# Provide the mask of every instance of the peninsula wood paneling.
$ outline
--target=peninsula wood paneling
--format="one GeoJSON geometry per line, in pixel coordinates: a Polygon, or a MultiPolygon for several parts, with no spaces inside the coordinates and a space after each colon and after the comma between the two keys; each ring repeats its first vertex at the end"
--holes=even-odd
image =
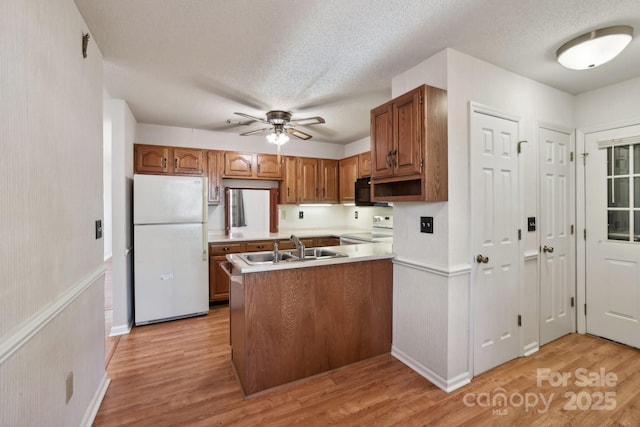
{"type": "Polygon", "coordinates": [[[391,351],[392,276],[392,262],[384,260],[245,274],[243,287],[232,288],[231,301],[233,311],[244,310],[245,316],[239,327],[232,323],[234,341],[234,364],[243,382],[244,391],[247,395],[391,351]],[[236,352],[236,337],[240,337],[246,353],[242,356],[236,352]],[[240,298],[236,292],[242,292],[245,306],[238,310],[236,297],[240,298]]]}

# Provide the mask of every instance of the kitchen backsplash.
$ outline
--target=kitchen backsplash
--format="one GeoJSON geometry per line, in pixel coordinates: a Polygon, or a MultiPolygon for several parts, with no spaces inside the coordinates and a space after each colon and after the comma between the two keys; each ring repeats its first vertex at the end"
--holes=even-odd
{"type": "Polygon", "coordinates": [[[287,205],[279,205],[279,229],[336,228],[365,229],[370,229],[372,225],[372,220],[374,215],[392,215],[393,211],[393,207],[364,207],[337,205],[325,206],[309,206],[287,205]],[[303,212],[303,218],[299,218],[299,212],[303,212]]]}
{"type": "MultiPolygon", "coordinates": [[[[393,207],[368,207],[346,206],[337,204],[329,206],[313,206],[279,205],[279,226],[281,230],[320,228],[370,229],[374,215],[393,215],[393,207]],[[299,219],[299,212],[303,212],[303,218],[299,219]]],[[[208,230],[224,234],[224,205],[217,205],[208,207],[208,230]]]]}

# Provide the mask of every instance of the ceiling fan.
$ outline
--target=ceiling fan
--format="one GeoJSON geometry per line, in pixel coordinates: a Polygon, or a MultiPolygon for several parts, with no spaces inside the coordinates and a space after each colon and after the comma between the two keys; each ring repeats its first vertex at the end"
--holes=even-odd
{"type": "Polygon", "coordinates": [[[257,134],[270,130],[272,131],[267,137],[269,142],[279,145],[286,143],[289,139],[288,135],[292,135],[300,139],[307,140],[313,136],[293,127],[296,126],[302,126],[325,123],[324,119],[318,116],[293,120],[290,112],[278,110],[274,110],[266,112],[266,119],[260,118],[243,113],[235,112],[235,114],[250,120],[241,122],[227,119],[227,123],[243,125],[247,125],[258,122],[270,125],[267,127],[239,134],[245,136],[257,134]]]}

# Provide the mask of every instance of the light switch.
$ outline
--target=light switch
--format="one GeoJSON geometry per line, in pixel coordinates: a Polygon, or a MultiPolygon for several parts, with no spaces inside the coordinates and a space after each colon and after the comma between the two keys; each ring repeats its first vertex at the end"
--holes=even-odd
{"type": "Polygon", "coordinates": [[[528,232],[532,232],[536,230],[536,218],[534,217],[528,217],[528,232]]]}
{"type": "Polygon", "coordinates": [[[102,226],[102,221],[100,220],[96,220],[95,223],[95,238],[98,239],[102,238],[103,231],[102,226]]]}
{"type": "Polygon", "coordinates": [[[428,233],[433,234],[433,217],[421,217],[420,220],[420,232],[423,233],[428,233]]]}

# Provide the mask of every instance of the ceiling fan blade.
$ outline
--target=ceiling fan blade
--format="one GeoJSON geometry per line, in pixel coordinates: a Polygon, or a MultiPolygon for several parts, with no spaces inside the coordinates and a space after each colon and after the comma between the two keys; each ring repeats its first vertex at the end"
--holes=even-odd
{"type": "Polygon", "coordinates": [[[294,128],[288,128],[286,132],[298,138],[305,140],[311,139],[313,137],[312,136],[304,132],[298,130],[294,128]]]}
{"type": "Polygon", "coordinates": [[[244,113],[234,112],[234,114],[239,115],[243,117],[247,118],[253,121],[256,121],[261,122],[267,124],[269,124],[269,122],[261,118],[258,118],[244,113]]]}
{"type": "Polygon", "coordinates": [[[229,119],[227,119],[226,122],[228,124],[236,125],[240,125],[245,126],[254,123],[254,120],[246,121],[241,121],[229,119]]]}
{"type": "Polygon", "coordinates": [[[325,123],[325,121],[322,117],[316,116],[317,117],[313,117],[297,119],[291,121],[290,124],[295,126],[296,125],[301,125],[303,126],[317,124],[321,124],[325,123]]]}
{"type": "Polygon", "coordinates": [[[242,136],[247,136],[256,134],[272,129],[270,128],[263,128],[261,129],[250,131],[243,133],[239,134],[242,136]]]}

